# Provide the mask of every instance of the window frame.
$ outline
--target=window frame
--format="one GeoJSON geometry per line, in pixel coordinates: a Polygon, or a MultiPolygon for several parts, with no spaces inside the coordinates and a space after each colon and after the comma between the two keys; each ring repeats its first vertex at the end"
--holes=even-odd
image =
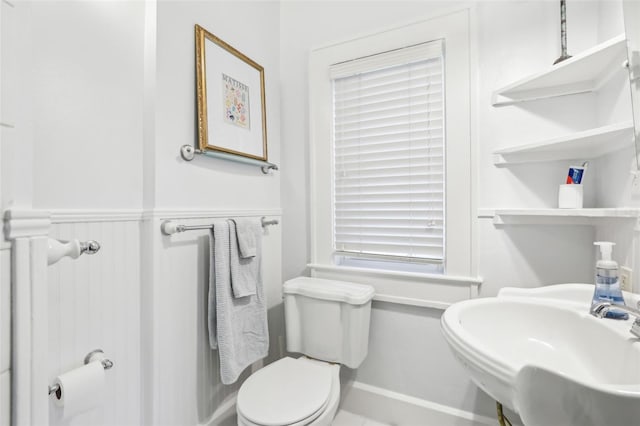
{"type": "MultiPolygon", "coordinates": [[[[445,209],[446,219],[445,270],[443,277],[433,276],[436,280],[446,277],[475,277],[476,271],[473,246],[476,224],[474,212],[475,200],[473,194],[475,173],[472,116],[475,99],[471,76],[475,61],[471,37],[471,9],[464,9],[435,18],[317,49],[311,52],[309,64],[310,140],[310,211],[311,265],[324,269],[334,266],[336,270],[342,268],[334,264],[333,241],[333,193],[332,92],[329,65],[439,39],[444,39],[445,97],[446,108],[445,119],[446,156],[445,171],[445,209]]],[[[407,272],[407,276],[417,277],[415,273],[407,272]]],[[[477,282],[476,277],[468,280],[477,282]]]]}

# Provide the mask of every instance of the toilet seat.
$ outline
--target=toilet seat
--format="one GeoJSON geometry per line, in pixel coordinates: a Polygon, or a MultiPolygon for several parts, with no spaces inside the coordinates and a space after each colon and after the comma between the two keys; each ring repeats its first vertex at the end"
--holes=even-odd
{"type": "Polygon", "coordinates": [[[236,409],[238,417],[238,424],[250,426],[299,426],[308,425],[327,417],[333,418],[339,401],[339,366],[304,358],[297,359],[286,357],[256,372],[245,381],[238,393],[236,409]]]}

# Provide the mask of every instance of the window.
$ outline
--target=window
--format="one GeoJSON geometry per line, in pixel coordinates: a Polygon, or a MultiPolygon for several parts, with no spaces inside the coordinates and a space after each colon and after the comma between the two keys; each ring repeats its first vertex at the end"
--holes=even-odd
{"type": "MultiPolygon", "coordinates": [[[[372,262],[354,262],[354,259],[383,260],[386,267],[398,267],[405,262],[442,265],[444,260],[444,136],[444,83],[442,42],[438,40],[332,65],[330,71],[333,88],[333,232],[334,250],[340,264],[371,266],[372,262]]],[[[438,272],[437,268],[428,268],[432,272],[438,272]]]]}
{"type": "Polygon", "coordinates": [[[471,112],[475,97],[472,87],[471,11],[463,9],[435,18],[320,48],[311,52],[309,67],[310,127],[310,209],[311,271],[318,276],[374,284],[379,294],[392,297],[438,300],[455,300],[477,283],[472,252],[475,221],[472,198],[474,181],[471,112]],[[425,289],[426,281],[434,285],[425,289]]]}

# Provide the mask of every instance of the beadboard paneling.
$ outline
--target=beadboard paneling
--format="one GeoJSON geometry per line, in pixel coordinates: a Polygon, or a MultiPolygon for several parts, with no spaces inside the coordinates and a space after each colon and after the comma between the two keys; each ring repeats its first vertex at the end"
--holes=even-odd
{"type": "Polygon", "coordinates": [[[11,257],[10,246],[0,248],[0,373],[7,371],[10,367],[11,351],[11,280],[10,267],[11,257]]]}
{"type": "Polygon", "coordinates": [[[93,256],[84,255],[75,260],[65,258],[48,268],[49,294],[49,377],[51,382],[59,374],[81,366],[85,355],[93,349],[101,348],[114,363],[114,368],[106,372],[106,395],[102,406],[69,420],[61,417],[61,410],[50,402],[50,426],[75,424],[100,425],[141,425],[140,407],[141,401],[140,346],[140,225],[138,221],[73,222],[57,223],[52,226],[51,237],[63,240],[75,239],[84,240],[94,239],[101,244],[101,250],[93,256]]]}
{"type": "Polygon", "coordinates": [[[0,249],[0,425],[9,425],[10,417],[11,394],[10,389],[11,332],[11,292],[10,265],[11,257],[10,246],[8,244],[0,249]]]}
{"type": "MultiPolygon", "coordinates": [[[[179,425],[218,424],[212,417],[228,398],[232,398],[242,382],[251,372],[251,368],[247,369],[236,383],[228,386],[222,385],[219,371],[218,352],[210,349],[208,339],[207,316],[208,274],[210,262],[208,230],[197,230],[158,238],[154,251],[158,256],[154,287],[155,308],[154,323],[154,354],[156,374],[153,383],[155,398],[152,425],[179,425]]],[[[280,357],[279,344],[284,335],[281,290],[281,226],[268,226],[263,232],[263,281],[269,311],[270,353],[264,364],[280,357]]],[[[173,219],[185,224],[210,223],[212,219],[196,219],[163,217],[163,219],[173,219]]],[[[152,228],[159,232],[161,220],[152,228]]],[[[280,219],[277,215],[267,219],[280,219]]],[[[262,363],[258,362],[254,367],[260,367],[262,363]]]]}
{"type": "Polygon", "coordinates": [[[0,374],[0,425],[10,425],[10,406],[11,402],[10,393],[10,388],[11,384],[10,377],[10,371],[6,371],[0,374]]]}

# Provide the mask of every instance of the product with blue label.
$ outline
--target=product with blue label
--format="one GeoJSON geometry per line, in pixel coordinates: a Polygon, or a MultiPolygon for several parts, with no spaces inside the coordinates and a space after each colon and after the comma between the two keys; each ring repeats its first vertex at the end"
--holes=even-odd
{"type": "Polygon", "coordinates": [[[566,180],[566,184],[582,184],[583,179],[588,165],[587,161],[580,166],[570,166],[568,174],[566,180]]]}
{"type": "MultiPolygon", "coordinates": [[[[593,295],[592,306],[602,302],[608,302],[612,304],[625,305],[624,299],[622,293],[619,283],[618,274],[618,264],[612,258],[612,252],[614,243],[602,241],[593,243],[600,248],[601,259],[597,261],[596,265],[595,286],[595,290],[593,295]]],[[[622,311],[612,309],[606,313],[606,318],[628,320],[628,314],[622,311]]]]}

